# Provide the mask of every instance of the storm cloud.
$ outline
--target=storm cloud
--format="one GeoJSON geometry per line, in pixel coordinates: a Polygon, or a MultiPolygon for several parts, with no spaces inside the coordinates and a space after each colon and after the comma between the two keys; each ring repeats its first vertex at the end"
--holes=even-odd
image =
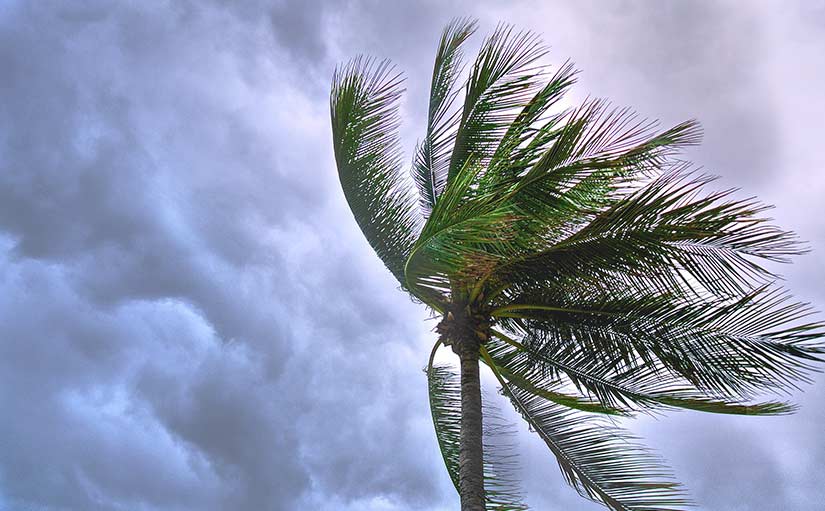
{"type": "MultiPolygon", "coordinates": [[[[572,59],[583,72],[571,100],[600,95],[669,125],[691,117],[704,122],[705,142],[688,156],[721,177],[720,186],[737,186],[776,205],[775,219],[810,242],[813,253],[782,269],[797,297],[825,309],[824,231],[825,158],[820,123],[825,117],[825,3],[754,2],[749,10],[734,2],[495,2],[257,1],[73,3],[10,0],[0,6],[0,510],[441,510],[458,505],[433,435],[422,370],[433,339],[426,311],[403,295],[361,236],[340,192],[331,150],[327,93],[335,63],[363,53],[392,59],[407,75],[403,138],[410,153],[423,124],[434,48],[442,26],[454,16],[478,16],[483,33],[502,21],[537,31],[551,47],[550,63],[572,59]]],[[[824,378],[794,397],[802,406],[795,416],[755,419],[682,413],[627,424],[669,460],[702,508],[730,510],[809,510],[825,499],[824,378]]],[[[551,454],[521,425],[518,436],[528,502],[536,509],[600,510],[565,487],[551,454]]]]}

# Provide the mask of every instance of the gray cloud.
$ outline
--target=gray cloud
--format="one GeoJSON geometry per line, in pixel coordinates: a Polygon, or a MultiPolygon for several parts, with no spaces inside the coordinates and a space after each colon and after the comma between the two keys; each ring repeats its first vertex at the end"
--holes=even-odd
{"type": "MultiPolygon", "coordinates": [[[[227,6],[137,10],[20,5],[3,19],[2,90],[16,101],[4,104],[4,125],[16,127],[3,133],[0,221],[3,238],[3,407],[16,421],[3,424],[2,498],[18,509],[279,509],[296,505],[318,488],[347,501],[372,492],[432,503],[435,477],[422,470],[405,485],[397,484],[398,465],[376,473],[372,460],[354,461],[362,447],[379,454],[414,437],[406,456],[414,458],[421,433],[400,431],[376,440],[383,420],[366,430],[355,421],[342,427],[341,416],[369,415],[372,405],[400,385],[364,379],[350,382],[352,396],[370,396],[361,402],[338,401],[332,383],[366,367],[372,342],[386,343],[402,334],[407,347],[417,331],[401,326],[383,308],[378,290],[356,274],[366,274],[329,218],[327,193],[336,181],[317,169],[329,167],[327,141],[317,140],[327,125],[325,108],[300,95],[295,78],[283,68],[321,59],[325,51],[311,10],[295,17],[285,5],[245,12],[227,12],[227,6]],[[317,41],[282,49],[280,27],[304,30],[317,41]],[[319,294],[317,288],[336,279],[352,293],[319,294]],[[345,367],[344,343],[357,351],[360,366],[345,367]],[[349,482],[338,480],[339,468],[348,466],[349,482]],[[259,27],[253,19],[263,12],[271,16],[259,27]]],[[[407,365],[404,350],[383,366],[407,365]]],[[[417,364],[398,372],[419,378],[417,364]]],[[[410,412],[397,405],[393,418],[402,419],[410,412]]]]}
{"type": "MultiPolygon", "coordinates": [[[[0,509],[55,510],[321,509],[326,510],[453,509],[457,502],[433,439],[422,372],[432,335],[424,311],[404,297],[362,239],[339,192],[330,147],[326,91],[334,63],[359,53],[391,58],[408,75],[403,138],[411,147],[423,123],[432,54],[440,28],[454,15],[479,15],[484,33],[500,19],[539,31],[553,47],[552,62],[572,57],[584,71],[576,98],[591,92],[670,123],[697,116],[706,124],[706,144],[690,155],[725,179],[778,204],[777,218],[825,251],[821,229],[824,156],[818,151],[817,119],[825,117],[822,71],[810,64],[825,48],[822,8],[761,3],[746,13],[731,3],[627,2],[531,5],[359,2],[212,2],[131,5],[6,2],[0,6],[0,213],[0,406],[11,420],[0,421],[0,509]]],[[[824,446],[818,441],[823,381],[819,382],[796,417],[755,421],[681,413],[657,422],[628,423],[661,449],[707,509],[809,509],[822,499],[824,446]]],[[[536,508],[597,509],[566,488],[550,455],[528,431],[519,431],[528,499],[536,508]]],[[[814,255],[788,269],[790,286],[817,304],[825,304],[825,274],[814,255]]]]}

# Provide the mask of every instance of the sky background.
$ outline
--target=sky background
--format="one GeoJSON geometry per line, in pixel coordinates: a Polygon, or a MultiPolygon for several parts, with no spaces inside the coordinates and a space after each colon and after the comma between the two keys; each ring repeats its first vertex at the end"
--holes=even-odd
{"type": "MultiPolygon", "coordinates": [[[[809,241],[813,251],[782,270],[797,297],[825,309],[825,148],[822,125],[825,119],[825,1],[727,2],[546,2],[234,1],[68,2],[0,0],[0,511],[113,510],[453,510],[458,501],[438,452],[427,403],[424,364],[435,336],[425,310],[408,300],[361,236],[339,189],[331,148],[327,92],[335,64],[360,53],[392,59],[407,76],[403,134],[408,161],[423,127],[432,60],[441,28],[454,16],[471,15],[481,20],[473,47],[501,21],[537,31],[552,49],[547,62],[560,64],[570,57],[583,72],[570,100],[601,96],[669,125],[692,117],[703,121],[706,140],[688,156],[722,178],[719,187],[737,186],[773,205],[776,221],[809,241]]],[[[792,417],[742,418],[684,412],[627,424],[668,460],[703,510],[813,510],[825,500],[825,377],[816,384],[793,396],[803,407],[792,417]]],[[[551,453],[521,425],[517,428],[527,500],[534,509],[601,510],[565,486],[551,453]]]]}

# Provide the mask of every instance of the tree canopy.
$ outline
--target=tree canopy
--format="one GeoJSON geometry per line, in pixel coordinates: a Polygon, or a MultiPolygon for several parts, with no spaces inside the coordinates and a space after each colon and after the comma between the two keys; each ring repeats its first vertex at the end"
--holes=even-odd
{"type": "MultiPolygon", "coordinates": [[[[764,212],[769,208],[753,198],[740,198],[736,189],[711,189],[712,177],[682,158],[685,148],[699,143],[702,129],[692,120],[667,129],[598,98],[570,107],[563,98],[576,81],[577,72],[569,62],[554,68],[543,63],[548,51],[536,35],[501,24],[485,41],[465,74],[462,48],[476,29],[475,21],[459,18],[446,26],[437,48],[424,135],[408,168],[401,153],[398,130],[403,78],[388,62],[359,57],[338,69],[333,80],[331,107],[334,150],[343,192],[365,237],[405,291],[444,318],[434,350],[464,335],[479,338],[478,358],[491,370],[511,404],[555,456],[566,480],[582,495],[615,510],[681,510],[689,501],[659,459],[608,418],[681,409],[728,414],[779,415],[794,411],[791,404],[763,396],[796,390],[823,359],[823,324],[813,320],[811,306],[793,300],[770,267],[806,250],[795,235],[774,225],[764,212]],[[460,315],[467,333],[449,330],[460,315]]],[[[427,370],[431,407],[437,438],[450,476],[459,488],[460,385],[451,367],[434,364],[432,356],[427,370]]],[[[525,509],[512,469],[512,454],[497,452],[491,439],[484,458],[487,509],[525,509]]],[[[488,438],[501,428],[488,426],[488,438]]]]}

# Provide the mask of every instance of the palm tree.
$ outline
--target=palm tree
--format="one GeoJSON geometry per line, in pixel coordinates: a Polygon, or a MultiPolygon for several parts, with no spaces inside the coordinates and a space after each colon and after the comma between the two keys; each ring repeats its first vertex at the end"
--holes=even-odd
{"type": "Polygon", "coordinates": [[[615,510],[673,510],[688,505],[684,492],[652,454],[616,426],[612,417],[682,408],[726,414],[777,415],[792,412],[793,406],[781,401],[753,402],[766,392],[793,390],[822,359],[822,325],[805,319],[813,312],[774,284],[778,277],[764,266],[764,261],[783,261],[804,250],[794,235],[770,224],[762,215],[766,207],[753,199],[736,200],[733,190],[704,192],[711,178],[677,157],[682,148],[698,143],[701,129],[692,120],[664,130],[630,112],[590,98],[576,108],[561,108],[562,95],[574,84],[576,73],[569,62],[554,71],[539,63],[547,52],[535,35],[501,25],[484,41],[463,85],[463,104],[453,107],[462,73],[462,46],[476,29],[476,22],[459,18],[448,25],[440,38],[432,77],[426,134],[416,149],[410,177],[404,170],[397,133],[403,78],[387,63],[359,57],[335,71],[331,95],[333,145],[342,188],[357,222],[371,246],[405,291],[438,316],[437,339],[426,371],[437,439],[449,474],[461,497],[461,510],[526,509],[512,473],[513,459],[488,436],[501,429],[483,419],[478,361],[490,369],[504,395],[555,456],[567,482],[582,495],[615,510]],[[459,357],[460,378],[447,366],[434,364],[434,354],[446,345],[459,357]]]}

